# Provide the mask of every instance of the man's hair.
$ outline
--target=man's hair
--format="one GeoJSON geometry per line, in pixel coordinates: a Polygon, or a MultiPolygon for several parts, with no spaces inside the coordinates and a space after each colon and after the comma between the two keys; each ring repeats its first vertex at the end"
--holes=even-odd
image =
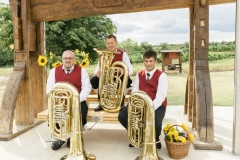
{"type": "Polygon", "coordinates": [[[157,59],[157,55],[155,51],[146,51],[143,55],[143,60],[145,58],[149,58],[153,57],[155,61],[157,59]]]}
{"type": "Polygon", "coordinates": [[[107,39],[114,38],[117,42],[117,37],[114,35],[109,35],[105,38],[107,39]]]}

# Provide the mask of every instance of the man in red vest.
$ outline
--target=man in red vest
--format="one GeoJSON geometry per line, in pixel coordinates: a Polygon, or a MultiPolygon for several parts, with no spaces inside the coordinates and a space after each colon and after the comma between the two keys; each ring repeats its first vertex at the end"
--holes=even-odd
{"type": "MultiPolygon", "coordinates": [[[[156,52],[152,51],[146,51],[143,56],[143,61],[145,68],[145,69],[137,73],[132,88],[132,93],[140,90],[145,92],[149,95],[153,102],[153,104],[155,111],[155,124],[156,138],[156,142],[160,142],[156,144],[157,150],[161,150],[160,136],[162,128],[162,122],[165,115],[167,104],[167,98],[166,98],[168,87],[168,81],[167,77],[165,73],[156,68],[157,60],[157,56],[156,52]]],[[[121,124],[127,129],[128,129],[128,105],[121,110],[118,116],[118,119],[121,124]]],[[[129,147],[131,148],[135,147],[129,143],[129,147]]]]}
{"type": "MultiPolygon", "coordinates": [[[[106,37],[106,45],[108,49],[109,50],[114,52],[116,51],[120,53],[121,54],[116,54],[113,59],[112,62],[113,63],[117,61],[121,61],[127,66],[129,74],[129,76],[127,84],[127,88],[130,88],[131,86],[132,80],[130,78],[130,74],[131,76],[133,72],[133,68],[130,61],[128,56],[127,53],[121,50],[117,49],[118,42],[116,36],[112,35],[110,35],[106,37]]],[[[99,64],[99,61],[94,72],[94,75],[90,81],[93,89],[94,89],[96,93],[98,93],[99,81],[100,75],[101,77],[101,72],[99,64]]],[[[99,104],[94,110],[95,112],[99,111],[103,110],[103,109],[99,104]]],[[[122,107],[124,104],[124,98],[126,97],[123,97],[122,103],[122,107]]],[[[98,100],[100,99],[98,94],[98,100]]]]}
{"type": "MultiPolygon", "coordinates": [[[[74,61],[75,59],[74,54],[71,50],[67,50],[63,52],[62,57],[62,65],[52,69],[51,70],[49,74],[47,82],[46,91],[48,93],[53,85],[58,82],[68,82],[75,86],[79,92],[80,96],[81,107],[82,119],[82,126],[83,126],[87,123],[87,119],[88,107],[86,101],[87,98],[90,93],[92,87],[90,83],[89,75],[85,69],[77,65],[74,65],[74,61]]],[[[58,150],[65,142],[61,140],[56,140],[58,141],[53,142],[51,146],[52,150],[58,150]]],[[[70,148],[70,138],[68,138],[67,143],[67,147],[70,148]]]]}

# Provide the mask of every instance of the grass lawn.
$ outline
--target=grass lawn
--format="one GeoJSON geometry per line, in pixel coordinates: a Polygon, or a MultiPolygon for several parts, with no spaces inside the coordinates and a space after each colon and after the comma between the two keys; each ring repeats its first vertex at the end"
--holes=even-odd
{"type": "MultiPolygon", "coordinates": [[[[234,88],[234,59],[224,59],[226,60],[222,60],[209,63],[212,92],[213,105],[216,106],[233,106],[234,88]]],[[[167,97],[168,99],[168,104],[171,105],[184,105],[185,92],[186,84],[188,73],[188,63],[183,63],[182,67],[183,69],[183,73],[181,74],[174,74],[168,75],[169,84],[167,97]]],[[[10,76],[13,69],[12,67],[4,67],[0,68],[0,76],[10,76]]],[[[135,74],[136,72],[144,68],[142,64],[134,64],[133,66],[135,74]]],[[[90,73],[88,74],[92,74],[94,72],[95,66],[91,65],[85,69],[90,73]]],[[[5,85],[7,84],[7,80],[3,78],[0,78],[0,85],[5,85]]],[[[157,64],[157,68],[161,69],[162,68],[161,64],[157,64]]],[[[133,81],[134,80],[134,76],[132,76],[133,81]]]]}

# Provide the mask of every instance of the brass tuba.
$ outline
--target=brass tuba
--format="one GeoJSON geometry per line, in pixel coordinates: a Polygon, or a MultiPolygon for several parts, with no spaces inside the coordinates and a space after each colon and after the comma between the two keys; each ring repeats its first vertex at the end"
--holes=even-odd
{"type": "Polygon", "coordinates": [[[129,99],[128,106],[128,139],[131,144],[137,148],[143,146],[143,150],[141,156],[137,157],[136,160],[159,160],[162,158],[158,157],[156,145],[156,141],[155,120],[155,111],[153,107],[153,103],[152,100],[145,92],[141,91],[137,91],[137,92],[132,93],[129,99]]]}
{"type": "Polygon", "coordinates": [[[82,123],[81,114],[81,109],[78,90],[72,85],[69,83],[63,82],[59,82],[53,86],[48,94],[48,100],[49,122],[49,127],[51,134],[56,138],[65,141],[70,132],[70,149],[69,154],[62,157],[61,160],[81,159],[82,160],[94,160],[96,159],[95,155],[90,154],[85,151],[84,152],[83,135],[82,123]]]}
{"type": "Polygon", "coordinates": [[[100,100],[99,104],[105,111],[110,112],[118,112],[122,107],[121,103],[122,103],[126,89],[128,78],[128,69],[126,65],[123,62],[117,61],[112,64],[112,61],[115,54],[120,54],[117,52],[113,52],[109,50],[99,49],[93,49],[98,53],[99,57],[99,64],[101,72],[101,76],[99,82],[99,92],[100,100]],[[123,80],[121,80],[122,75],[123,76],[123,80]]]}

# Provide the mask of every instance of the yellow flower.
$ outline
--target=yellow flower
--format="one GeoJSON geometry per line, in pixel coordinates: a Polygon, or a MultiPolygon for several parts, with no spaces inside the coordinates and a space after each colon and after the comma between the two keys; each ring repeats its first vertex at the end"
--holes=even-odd
{"type": "Polygon", "coordinates": [[[57,67],[63,64],[59,61],[55,62],[52,64],[52,67],[56,68],[57,67]]]}
{"type": "Polygon", "coordinates": [[[188,131],[188,127],[184,124],[181,124],[181,127],[186,131],[188,131]]]}
{"type": "Polygon", "coordinates": [[[51,59],[53,59],[53,54],[54,53],[50,52],[49,57],[51,59]]]}
{"type": "Polygon", "coordinates": [[[190,140],[194,140],[194,136],[191,132],[189,135],[189,138],[190,140]]]}
{"type": "Polygon", "coordinates": [[[179,134],[175,129],[173,132],[174,137],[177,137],[179,134]]]}
{"type": "Polygon", "coordinates": [[[74,64],[77,64],[77,60],[75,58],[74,60],[74,64]]]}
{"type": "Polygon", "coordinates": [[[89,60],[87,59],[81,63],[80,66],[84,68],[88,66],[89,64],[89,60]]]}
{"type": "Polygon", "coordinates": [[[75,53],[78,54],[79,53],[79,49],[75,49],[75,53]]]}
{"type": "Polygon", "coordinates": [[[176,129],[173,127],[172,127],[168,130],[172,132],[176,129]]]}
{"type": "Polygon", "coordinates": [[[39,65],[41,66],[45,66],[46,65],[48,61],[46,57],[44,56],[39,55],[38,62],[39,65]]]}
{"type": "Polygon", "coordinates": [[[186,142],[186,138],[184,137],[180,137],[181,142],[185,143],[186,142]]]}

